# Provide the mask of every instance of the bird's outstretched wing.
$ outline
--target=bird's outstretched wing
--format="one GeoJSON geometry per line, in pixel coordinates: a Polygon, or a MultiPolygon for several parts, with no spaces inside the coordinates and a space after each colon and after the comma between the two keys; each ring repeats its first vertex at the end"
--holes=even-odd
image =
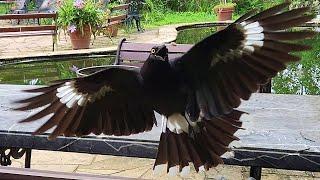
{"type": "MultiPolygon", "coordinates": [[[[289,53],[291,52],[307,50],[311,47],[287,42],[293,40],[297,40],[311,37],[315,34],[314,32],[288,29],[302,24],[312,19],[314,15],[305,15],[309,11],[309,7],[285,11],[290,3],[283,3],[260,13],[256,15],[252,15],[253,11],[243,16],[226,28],[208,37],[197,44],[192,48],[183,56],[173,62],[173,66],[185,76],[195,91],[195,97],[200,108],[205,117],[209,119],[215,116],[228,113],[240,105],[241,99],[248,100],[251,94],[257,91],[259,84],[263,84],[276,75],[280,71],[285,69],[288,62],[298,61],[300,58],[289,53]]],[[[192,116],[191,109],[189,114],[192,116]]]]}
{"type": "Polygon", "coordinates": [[[44,109],[31,116],[26,118],[21,122],[28,122],[37,120],[49,114],[53,113],[49,120],[38,129],[34,134],[40,134],[53,127],[56,126],[49,138],[54,138],[59,135],[63,134],[67,136],[75,135],[80,136],[92,133],[99,134],[103,133],[107,135],[128,135],[150,130],[153,126],[155,119],[153,109],[149,107],[143,97],[142,80],[138,70],[126,69],[118,67],[112,67],[94,74],[86,77],[60,81],[50,86],[25,91],[31,93],[42,93],[39,95],[23,100],[17,102],[25,104],[17,110],[27,110],[34,109],[39,107],[46,106],[44,109]]]}

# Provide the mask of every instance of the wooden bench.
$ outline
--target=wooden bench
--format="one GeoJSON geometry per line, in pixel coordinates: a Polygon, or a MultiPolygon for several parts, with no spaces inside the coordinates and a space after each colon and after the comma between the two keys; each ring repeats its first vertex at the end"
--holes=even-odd
{"type": "Polygon", "coordinates": [[[120,25],[126,22],[128,12],[129,4],[124,4],[116,6],[115,6],[110,10],[111,12],[110,14],[111,16],[107,19],[107,24],[103,28],[107,30],[108,33],[104,33],[112,37],[118,36],[117,35],[118,29],[120,25]],[[112,15],[114,13],[118,11],[121,12],[120,14],[116,15],[112,15]]]}
{"type": "MultiPolygon", "coordinates": [[[[117,49],[115,64],[117,65],[124,64],[137,66],[141,67],[150,54],[152,47],[156,46],[158,44],[146,43],[134,43],[126,41],[126,39],[122,39],[119,44],[118,47],[118,51],[117,49]]],[[[194,45],[190,44],[167,44],[168,51],[169,55],[169,59],[171,59],[182,56],[182,55],[190,49],[194,45]]]]}
{"type": "Polygon", "coordinates": [[[136,24],[137,28],[138,31],[142,31],[140,20],[140,15],[138,10],[141,3],[141,2],[138,3],[134,1],[128,1],[128,3],[115,6],[110,9],[111,13],[109,14],[111,15],[107,20],[107,24],[102,28],[108,29],[108,34],[112,37],[116,36],[118,30],[118,26],[124,23],[127,25],[129,25],[134,18],[136,20],[136,24]],[[113,30],[112,27],[115,26],[115,27],[113,30]],[[112,15],[114,14],[119,14],[117,15],[112,15]],[[119,13],[116,12],[121,12],[119,13]]]}
{"type": "MultiPolygon", "coordinates": [[[[122,39],[118,45],[118,49],[116,55],[115,65],[131,65],[141,67],[150,54],[151,48],[157,45],[158,44],[146,43],[134,43],[126,41],[126,39],[122,39]]],[[[169,60],[175,58],[180,57],[194,46],[191,44],[177,44],[173,43],[175,44],[167,44],[169,60]]],[[[262,93],[271,93],[271,80],[270,82],[264,85],[260,86],[259,92],[262,93]]]]}
{"type": "Polygon", "coordinates": [[[31,13],[29,14],[12,14],[0,15],[0,20],[14,20],[21,21],[23,20],[38,19],[38,24],[17,25],[13,25],[0,27],[0,38],[16,37],[33,36],[42,36],[51,35],[53,40],[53,52],[55,48],[55,47],[57,32],[57,27],[55,23],[57,19],[57,14],[55,13],[31,13]],[[52,20],[53,24],[47,25],[43,24],[39,24],[41,19],[48,19],[52,20]]]}

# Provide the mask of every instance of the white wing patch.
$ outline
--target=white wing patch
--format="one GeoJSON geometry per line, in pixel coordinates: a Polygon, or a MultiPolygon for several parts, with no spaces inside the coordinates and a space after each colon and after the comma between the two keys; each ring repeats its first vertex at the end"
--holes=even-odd
{"type": "Polygon", "coordinates": [[[97,92],[91,95],[87,94],[88,93],[84,94],[80,92],[78,92],[74,85],[76,83],[73,81],[69,81],[71,82],[67,82],[62,86],[58,88],[57,87],[57,91],[56,95],[60,100],[61,103],[66,104],[66,105],[68,108],[72,108],[75,104],[78,104],[80,106],[86,106],[84,105],[88,102],[93,102],[98,99],[102,98],[107,92],[110,92],[114,90],[112,88],[108,86],[104,86],[97,92]]]}
{"type": "Polygon", "coordinates": [[[259,23],[260,22],[252,22],[254,23],[247,24],[243,26],[243,29],[248,30],[249,29],[253,29],[259,27],[261,27],[259,23]]]}
{"type": "Polygon", "coordinates": [[[260,22],[254,22],[249,24],[245,23],[241,23],[240,30],[241,28],[245,36],[245,40],[242,42],[244,51],[247,53],[253,53],[255,50],[255,48],[259,48],[263,46],[264,44],[265,35],[264,34],[264,28],[258,23],[260,22]]]}
{"type": "Polygon", "coordinates": [[[167,128],[172,132],[179,134],[184,133],[182,132],[188,133],[189,125],[187,121],[184,116],[183,117],[180,113],[176,113],[168,117],[167,124],[167,128]]]}
{"type": "Polygon", "coordinates": [[[237,57],[241,57],[244,53],[251,54],[255,52],[258,49],[264,46],[265,35],[264,32],[264,28],[257,22],[249,23],[243,22],[241,23],[236,25],[237,28],[242,32],[243,32],[245,38],[244,39],[241,43],[237,49],[231,49],[223,54],[217,54],[213,59],[211,63],[211,67],[213,67],[216,63],[221,61],[225,62],[235,58],[237,57]]]}

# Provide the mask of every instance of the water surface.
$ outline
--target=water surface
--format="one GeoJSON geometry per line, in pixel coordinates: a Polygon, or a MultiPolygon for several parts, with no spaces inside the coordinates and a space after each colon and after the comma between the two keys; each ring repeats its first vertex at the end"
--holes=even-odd
{"type": "Polygon", "coordinates": [[[0,66],[0,84],[13,84],[36,85],[42,85],[47,84],[51,81],[62,79],[66,79],[76,77],[75,71],[79,68],[87,67],[104,65],[108,65],[113,63],[115,58],[114,56],[103,56],[105,57],[85,58],[81,58],[73,59],[49,60],[37,62],[33,62],[14,64],[10,65],[0,66]]]}

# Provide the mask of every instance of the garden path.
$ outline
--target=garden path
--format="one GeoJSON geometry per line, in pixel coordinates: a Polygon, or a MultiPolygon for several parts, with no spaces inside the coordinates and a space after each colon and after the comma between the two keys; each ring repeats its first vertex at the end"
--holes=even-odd
{"type": "Polygon", "coordinates": [[[168,26],[164,26],[160,28],[150,30],[140,33],[126,33],[124,29],[120,31],[118,37],[112,37],[111,39],[107,36],[100,35],[94,40],[89,49],[79,50],[72,50],[69,36],[62,31],[59,34],[57,42],[57,46],[56,50],[52,53],[52,36],[43,36],[4,38],[0,38],[0,59],[4,59],[16,57],[23,57],[45,55],[59,54],[78,53],[82,53],[112,50],[116,49],[118,43],[120,39],[125,38],[128,40],[136,42],[152,42],[157,43],[170,42],[176,39],[177,32],[175,29],[176,25],[170,25],[168,26]]]}

